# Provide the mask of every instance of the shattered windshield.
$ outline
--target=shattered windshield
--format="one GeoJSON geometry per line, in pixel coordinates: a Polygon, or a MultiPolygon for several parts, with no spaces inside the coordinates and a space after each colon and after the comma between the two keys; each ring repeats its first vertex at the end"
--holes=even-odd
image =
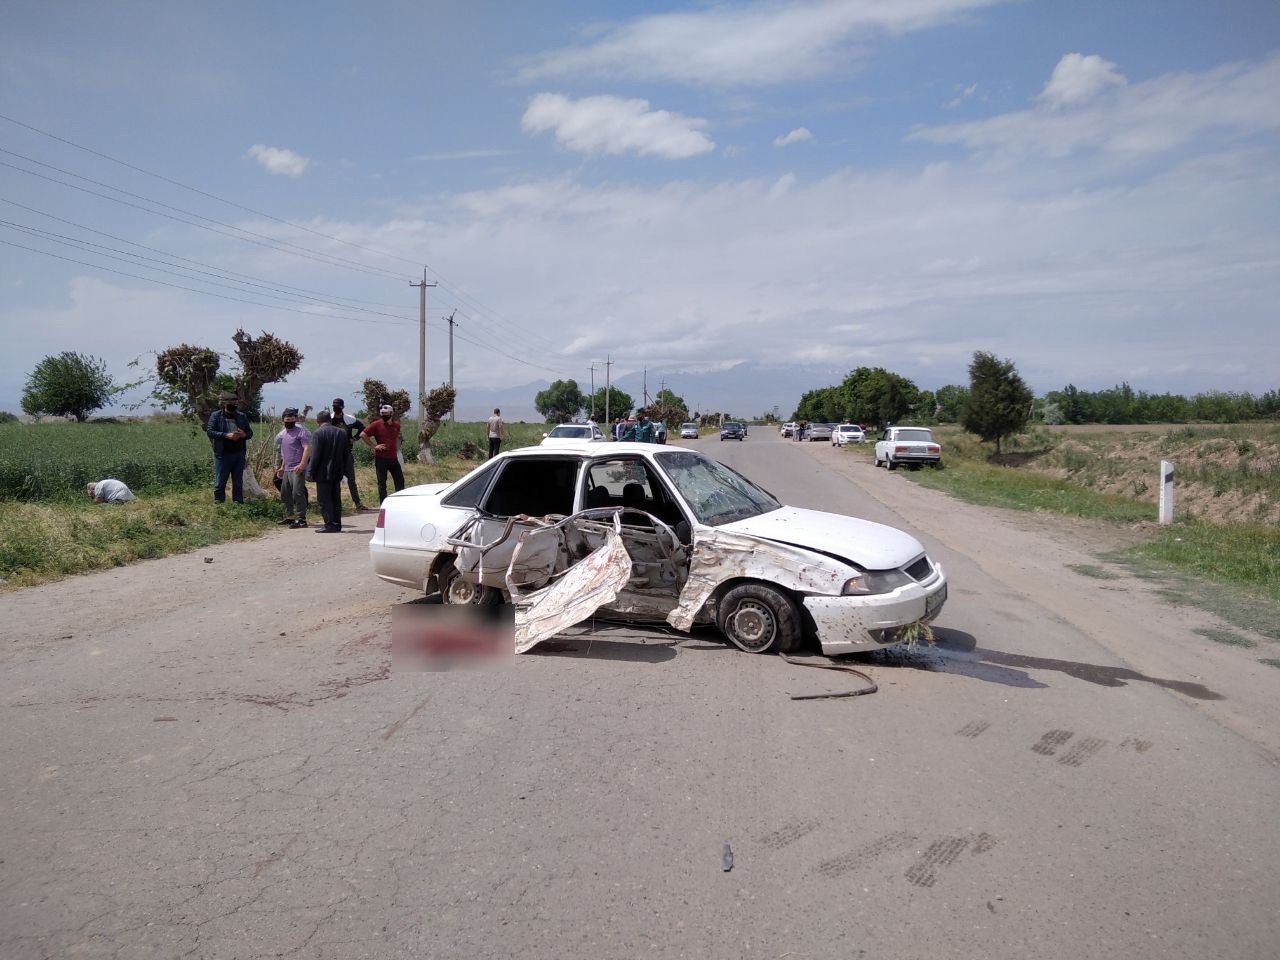
{"type": "Polygon", "coordinates": [[[731,469],[718,462],[689,451],[673,451],[657,454],[655,459],[691,508],[699,522],[713,527],[780,509],[781,505],[774,497],[731,469]]]}

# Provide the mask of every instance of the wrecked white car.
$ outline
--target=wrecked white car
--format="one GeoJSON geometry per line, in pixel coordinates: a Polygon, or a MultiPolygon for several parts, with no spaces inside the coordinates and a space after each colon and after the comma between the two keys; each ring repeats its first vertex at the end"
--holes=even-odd
{"type": "Polygon", "coordinates": [[[693,450],[615,442],[604,447],[565,449],[538,447],[503,453],[452,484],[426,484],[398,492],[384,500],[369,547],[375,574],[386,582],[440,596],[447,603],[515,602],[516,652],[520,652],[593,615],[665,623],[686,632],[695,624],[714,624],[734,644],[747,652],[795,652],[811,637],[828,656],[893,646],[911,634],[913,624],[932,622],[948,596],[945,573],[913,536],[887,526],[846,516],[785,506],[737,472],[693,450]]]}

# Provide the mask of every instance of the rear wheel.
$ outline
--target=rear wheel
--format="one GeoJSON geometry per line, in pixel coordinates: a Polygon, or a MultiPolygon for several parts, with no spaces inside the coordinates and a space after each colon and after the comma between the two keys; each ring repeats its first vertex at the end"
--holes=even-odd
{"type": "Polygon", "coordinates": [[[441,570],[437,578],[442,587],[440,591],[444,603],[458,605],[485,605],[497,603],[500,599],[500,593],[490,587],[472,583],[462,578],[456,569],[452,560],[447,560],[441,570]]]}
{"type": "Polygon", "coordinates": [[[888,470],[893,471],[897,469],[897,465],[890,455],[886,460],[886,465],[888,470]]]}
{"type": "Polygon", "coordinates": [[[790,597],[776,588],[762,583],[747,583],[732,588],[723,596],[718,606],[718,627],[731,643],[748,653],[763,653],[771,651],[789,653],[796,651],[802,642],[802,627],[798,610],[790,597]]]}

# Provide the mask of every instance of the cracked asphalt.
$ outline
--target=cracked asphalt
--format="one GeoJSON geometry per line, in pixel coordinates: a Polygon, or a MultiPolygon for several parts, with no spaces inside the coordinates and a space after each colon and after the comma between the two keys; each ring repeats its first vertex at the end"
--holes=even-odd
{"type": "Polygon", "coordinates": [[[687,636],[599,622],[580,626],[502,670],[440,674],[390,671],[390,606],[411,597],[370,576],[364,534],[317,538],[293,531],[0,596],[3,668],[0,672],[0,954],[3,958],[633,958],[637,957],[1274,958],[1280,938],[1280,771],[1275,669],[1191,633],[1208,616],[1162,604],[1140,581],[1091,581],[1066,569],[1089,558],[1077,543],[918,488],[821,445],[788,444],[755,434],[741,445],[702,444],[789,501],[911,527],[946,565],[953,585],[934,648],[863,659],[881,691],[858,699],[791,701],[791,695],[844,689],[848,678],[732,651],[707,632],[687,636]],[[726,842],[735,865],[721,869],[726,842]]]}

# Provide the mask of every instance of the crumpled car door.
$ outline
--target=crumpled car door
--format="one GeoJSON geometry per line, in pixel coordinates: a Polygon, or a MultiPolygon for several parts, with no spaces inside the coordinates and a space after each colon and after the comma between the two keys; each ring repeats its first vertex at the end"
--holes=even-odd
{"type": "Polygon", "coordinates": [[[606,531],[603,544],[578,558],[583,542],[571,525],[579,515],[523,533],[512,554],[507,587],[515,607],[514,620],[515,653],[525,653],[539,643],[588,618],[600,608],[612,603],[632,575],[632,562],[623,542],[620,522],[615,513],[612,528],[606,531]],[[557,574],[548,585],[531,592],[523,592],[516,576],[530,576],[540,564],[549,576],[557,574]]]}

